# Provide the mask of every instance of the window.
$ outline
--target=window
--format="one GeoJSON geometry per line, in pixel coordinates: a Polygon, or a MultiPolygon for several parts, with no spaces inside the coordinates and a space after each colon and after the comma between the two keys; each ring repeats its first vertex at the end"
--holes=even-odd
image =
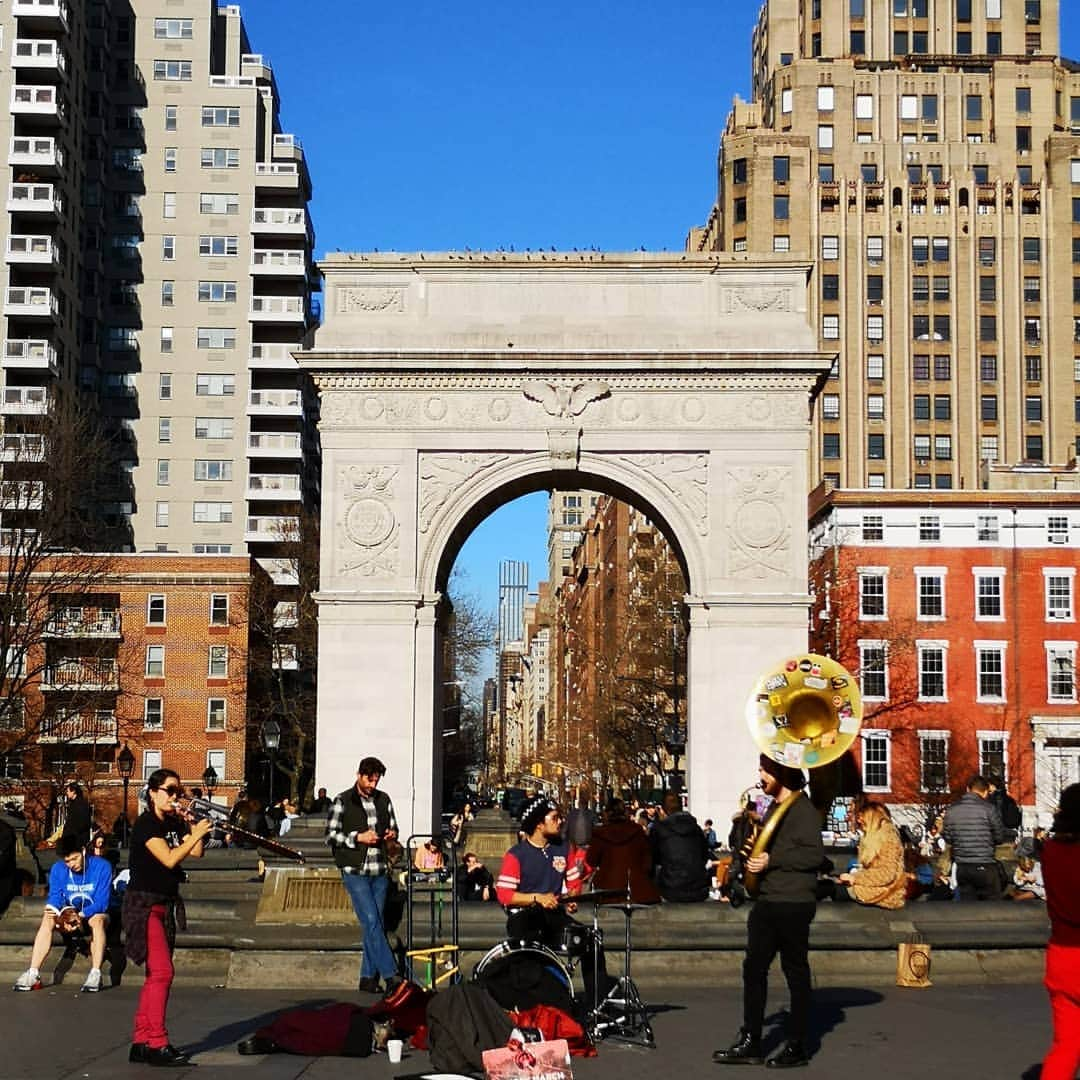
{"type": "Polygon", "coordinates": [[[914,381],[925,381],[930,379],[930,356],[926,354],[914,354],[912,362],[912,369],[914,381]]]}
{"type": "Polygon", "coordinates": [[[180,19],[154,18],[154,38],[190,40],[193,36],[193,19],[180,19]]]}
{"type": "Polygon", "coordinates": [[[999,732],[978,732],[979,756],[979,774],[1000,785],[1007,780],[1007,763],[1008,733],[999,732]]]}
{"type": "Polygon", "coordinates": [[[232,553],[232,544],[217,544],[195,543],[192,548],[194,554],[210,555],[214,556],[219,555],[228,555],[232,553]]]}
{"type": "Polygon", "coordinates": [[[864,55],[866,51],[864,30],[851,30],[849,37],[849,50],[852,56],[857,56],[864,55]]]}
{"type": "Polygon", "coordinates": [[[834,235],[823,235],[821,240],[822,256],[823,261],[832,261],[839,259],[839,237],[834,235]]]}
{"type": "Polygon", "coordinates": [[[171,373],[163,373],[159,373],[159,399],[164,400],[169,400],[172,396],[172,377],[171,373]]]}
{"type": "Polygon", "coordinates": [[[997,320],[995,315],[980,315],[979,320],[979,340],[983,342],[993,342],[997,340],[997,320]]]}
{"type": "Polygon", "coordinates": [[[883,276],[879,274],[869,274],[866,280],[866,293],[868,302],[874,304],[881,304],[883,297],[883,276]]]}
{"type": "Polygon", "coordinates": [[[1041,435],[1027,435],[1024,440],[1025,444],[1025,459],[1029,461],[1040,462],[1044,460],[1043,438],[1041,435]]]}
{"type": "Polygon", "coordinates": [[[986,382],[996,382],[998,374],[998,367],[997,356],[986,354],[980,356],[980,380],[986,382]]]}
{"type": "Polygon", "coordinates": [[[178,124],[178,106],[164,106],[164,131],[176,131],[178,124]]]}
{"type": "Polygon", "coordinates": [[[174,61],[164,60],[155,60],[153,64],[153,77],[155,81],[190,81],[192,77],[192,62],[187,60],[178,60],[174,61]]]}
{"type": "Polygon", "coordinates": [[[195,481],[214,482],[230,481],[233,477],[233,464],[232,460],[208,459],[196,459],[194,465],[194,477],[195,481]]]}
{"type": "Polygon", "coordinates": [[[926,264],[929,260],[929,238],[925,236],[914,236],[911,240],[911,253],[912,261],[917,264],[926,264]]]}
{"type": "Polygon", "coordinates": [[[914,275],[912,278],[912,300],[916,303],[925,303],[929,301],[929,277],[926,275],[914,275]]]}
{"type": "Polygon", "coordinates": [[[788,183],[790,179],[790,158],[787,156],[777,156],[773,158],[773,178],[775,183],[788,183]]]}
{"type": "Polygon", "coordinates": [[[165,261],[174,261],[176,248],[175,241],[175,236],[166,235],[162,237],[162,259],[165,261]]]}
{"type": "Polygon", "coordinates": [[[166,619],[166,596],[163,594],[150,594],[147,600],[147,612],[146,621],[147,625],[165,625],[166,619]]]}
{"type": "Polygon", "coordinates": [[[231,417],[196,417],[195,424],[195,439],[231,439],[233,435],[233,425],[231,417]]]}
{"type": "MultiPolygon", "coordinates": [[[[207,731],[224,731],[226,727],[226,698],[210,698],[208,702],[207,717],[207,731]]],[[[224,774],[220,771],[219,778],[224,774]]]]}
{"type": "Polygon", "coordinates": [[[876,620],[885,619],[887,615],[886,584],[887,571],[876,568],[859,569],[860,618],[864,620],[876,620]]]}
{"type": "Polygon", "coordinates": [[[208,768],[213,768],[219,778],[226,778],[226,751],[223,749],[212,749],[207,751],[206,759],[208,768]]]}
{"type": "Polygon", "coordinates": [[[872,95],[866,94],[857,94],[855,97],[855,115],[856,119],[872,119],[874,114],[874,99],[872,95]]]}
{"type": "Polygon", "coordinates": [[[833,393],[827,393],[822,396],[822,418],[826,420],[838,420],[840,415],[840,395],[833,393]]]}
{"type": "Polygon", "coordinates": [[[833,111],[835,103],[835,91],[833,86],[824,85],[817,88],[817,103],[818,111],[833,111]]]}
{"type": "Polygon", "coordinates": [[[790,251],[790,236],[786,235],[775,235],[773,239],[773,252],[786,252],[790,251]]]}
{"type": "Polygon", "coordinates": [[[871,460],[885,460],[885,438],[883,434],[867,434],[867,457],[871,460]]]}
{"type": "Polygon", "coordinates": [[[193,505],[193,522],[198,523],[228,523],[232,521],[232,502],[204,502],[196,501],[193,505]]]}
{"type": "Polygon", "coordinates": [[[938,642],[917,642],[919,673],[919,700],[946,700],[946,677],[945,644],[938,642]]]}
{"type": "Polygon", "coordinates": [[[1064,544],[1068,542],[1069,536],[1069,529],[1068,518],[1061,516],[1053,515],[1048,518],[1047,525],[1047,542],[1055,544],[1064,544]]]}
{"type": "Polygon", "coordinates": [[[917,592],[918,602],[918,619],[923,620],[938,620],[944,618],[944,570],[924,570],[916,569],[917,592]]]}
{"type": "Polygon", "coordinates": [[[821,279],[822,283],[822,299],[835,301],[839,299],[840,291],[839,281],[840,281],[839,275],[835,274],[824,274],[821,279]]]}
{"type": "Polygon", "coordinates": [[[834,128],[830,125],[818,125],[818,135],[817,144],[819,149],[824,150],[832,150],[834,145],[834,128]]]}
{"type": "MultiPolygon", "coordinates": [[[[175,172],[177,168],[177,148],[173,147],[166,147],[164,150],[164,170],[166,173],[175,172]]],[[[174,212],[172,216],[175,216],[175,195],[174,198],[174,212]]]]}
{"type": "Polygon", "coordinates": [[[839,434],[831,433],[823,433],[822,440],[822,456],[826,459],[839,459],[841,455],[840,438],[839,434]]]}
{"type": "Polygon", "coordinates": [[[871,420],[883,420],[885,416],[885,397],[881,394],[867,394],[867,418],[871,420]]]}
{"type": "Polygon", "coordinates": [[[992,422],[998,420],[998,400],[997,395],[991,394],[980,396],[980,418],[984,421],[988,421],[992,422]]]}
{"type": "Polygon", "coordinates": [[[951,377],[951,357],[947,355],[935,355],[933,359],[934,375],[935,381],[948,381],[951,377]]]}
{"type": "Polygon", "coordinates": [[[174,302],[175,285],[173,280],[163,280],[161,283],[161,302],[162,306],[173,306],[174,302]]]}
{"type": "Polygon", "coordinates": [[[793,90],[790,88],[785,88],[781,90],[781,114],[790,114],[793,110],[793,90]]]}
{"type": "Polygon", "coordinates": [[[169,459],[159,459],[157,463],[157,484],[160,486],[165,486],[169,484],[170,480],[170,463],[169,459]]]}
{"type": "Polygon", "coordinates": [[[174,340],[173,327],[169,326],[164,326],[160,328],[160,336],[159,345],[161,353],[171,353],[173,350],[173,342],[174,340]]]}
{"type": "Polygon", "coordinates": [[[204,349],[234,349],[236,345],[236,328],[199,327],[197,331],[197,347],[204,349]]]}
{"type": "Polygon", "coordinates": [[[949,731],[925,731],[920,733],[920,787],[923,792],[946,792],[948,788],[948,759],[949,731]]]}
{"type": "Polygon", "coordinates": [[[223,147],[203,147],[200,152],[200,162],[202,168],[219,169],[239,168],[239,149],[223,147]]]}
{"type": "Polygon", "coordinates": [[[941,539],[941,533],[940,518],[936,515],[921,515],[919,519],[919,541],[926,543],[939,543],[941,539]]]}
{"type": "Polygon", "coordinates": [[[240,111],[238,107],[219,107],[203,106],[201,112],[201,124],[205,127],[240,127],[240,111]]]}
{"type": "Polygon", "coordinates": [[[818,163],[818,178],[821,183],[831,183],[835,181],[835,167],[833,163],[826,162],[818,163]]]}
{"type": "Polygon", "coordinates": [[[235,376],[231,374],[204,374],[197,374],[196,381],[196,396],[232,396],[235,392],[235,376]]]}
{"type": "Polygon", "coordinates": [[[1041,357],[1036,354],[1031,355],[1026,355],[1024,359],[1025,375],[1026,382],[1037,382],[1041,381],[1041,368],[1042,364],[1041,357]]]}
{"type": "Polygon", "coordinates": [[[165,192],[163,195],[163,218],[176,218],[176,192],[165,192]]]}
{"type": "Polygon", "coordinates": [[[966,105],[965,109],[966,113],[966,117],[968,121],[980,121],[982,118],[982,96],[969,94],[965,98],[966,105]]]}
{"type": "Polygon", "coordinates": [[[984,435],[980,437],[980,460],[985,461],[993,462],[998,460],[998,437],[995,435],[984,435]]]}
{"type": "Polygon", "coordinates": [[[916,95],[902,95],[900,101],[900,120],[916,120],[918,117],[918,99],[916,95]]]}
{"type": "Polygon", "coordinates": [[[975,569],[974,573],[975,577],[975,604],[976,620],[1003,620],[1003,571],[975,569]]]}
{"type": "Polygon", "coordinates": [[[146,647],[145,674],[146,677],[164,677],[165,655],[165,647],[162,645],[150,645],[146,647]]]}
{"type": "Polygon", "coordinates": [[[933,260],[936,262],[944,262],[949,260],[949,237],[936,236],[932,238],[932,246],[933,260]]]}
{"type": "Polygon", "coordinates": [[[887,648],[885,643],[880,641],[859,641],[860,658],[859,677],[861,694],[864,698],[878,700],[888,700],[888,690],[887,648]]]}
{"type": "Polygon", "coordinates": [[[1073,574],[1061,572],[1059,567],[1052,571],[1044,570],[1046,603],[1046,621],[1073,621],[1073,574]]]}
{"type": "Polygon", "coordinates": [[[980,265],[986,267],[994,266],[996,261],[996,238],[992,236],[978,238],[978,255],[980,265]]]}
{"type": "Polygon", "coordinates": [[[229,598],[227,594],[211,594],[209,620],[211,626],[228,626],[229,598]]]}
{"type": "Polygon", "coordinates": [[[924,94],[922,97],[922,118],[924,122],[931,124],[936,124],[938,117],[938,98],[936,94],[924,94]]]}
{"type": "Polygon", "coordinates": [[[208,668],[208,678],[226,678],[228,674],[228,646],[222,645],[213,645],[209,647],[208,668]]]}
{"type": "Polygon", "coordinates": [[[1004,670],[1004,661],[1005,643],[982,643],[976,642],[977,682],[978,680],[977,701],[1003,701],[1005,697],[1004,670]]]}
{"type": "Polygon", "coordinates": [[[171,441],[171,418],[167,417],[163,417],[158,419],[158,441],[161,443],[167,443],[171,441]]]}
{"type": "Polygon", "coordinates": [[[273,646],[272,657],[272,667],[276,670],[299,670],[299,659],[298,646],[294,644],[287,644],[277,643],[273,646]]]}
{"type": "Polygon", "coordinates": [[[211,302],[215,303],[228,302],[235,302],[237,298],[237,289],[235,281],[199,281],[198,286],[198,298],[200,302],[211,302]]]}
{"type": "Polygon", "coordinates": [[[872,314],[867,316],[866,325],[866,329],[867,339],[872,342],[881,342],[884,338],[884,316],[879,314],[872,314]]]}
{"type": "Polygon", "coordinates": [[[200,214],[236,214],[239,210],[239,195],[234,193],[201,193],[200,198],[200,214]]]}
{"type": "Polygon", "coordinates": [[[1048,702],[1071,703],[1076,700],[1075,677],[1075,642],[1046,642],[1047,670],[1048,702]]]}
{"type": "Polygon", "coordinates": [[[915,435],[913,438],[913,454],[919,464],[925,465],[930,457],[930,437],[927,435],[915,435]]]}
{"type": "Polygon", "coordinates": [[[1043,404],[1041,396],[1031,395],[1025,396],[1025,420],[1030,423],[1034,423],[1041,422],[1043,415],[1043,404]]]}
{"type": "Polygon", "coordinates": [[[789,197],[785,195],[775,195],[773,198],[773,216],[775,220],[788,220],[790,215],[789,212],[789,197]]]}
{"type": "Polygon", "coordinates": [[[1025,303],[1036,303],[1040,302],[1041,296],[1041,279],[1038,277],[1025,277],[1023,280],[1023,299],[1025,303]]]}
{"type": "Polygon", "coordinates": [[[144,718],[143,725],[144,729],[155,730],[162,730],[164,718],[163,711],[163,698],[147,698],[144,703],[144,718]]]}
{"type": "Polygon", "coordinates": [[[142,751],[142,778],[145,782],[153,773],[161,768],[162,756],[162,750],[151,750],[147,749],[142,751]]]}
{"type": "Polygon", "coordinates": [[[839,315],[831,314],[822,315],[822,337],[826,340],[837,340],[840,336],[840,322],[839,315]]]}
{"type": "Polygon", "coordinates": [[[928,421],[930,418],[930,395],[926,394],[916,394],[913,398],[913,417],[915,420],[928,421]]]}
{"type": "Polygon", "coordinates": [[[1017,126],[1015,129],[1016,145],[1017,151],[1020,153],[1030,152],[1032,145],[1032,130],[1030,126],[1017,126]]]}
{"type": "Polygon", "coordinates": [[[882,541],[884,538],[884,527],[882,515],[874,514],[863,514],[861,521],[861,538],[863,542],[871,542],[882,541]]]}
{"type": "Polygon", "coordinates": [[[1039,263],[1041,259],[1041,245],[1040,238],[1036,236],[1024,236],[1022,242],[1023,262],[1039,263]]]}
{"type": "Polygon", "coordinates": [[[883,237],[879,235],[871,235],[866,238],[866,257],[868,262],[872,265],[877,265],[883,260],[884,254],[884,248],[883,237]]]}
{"type": "Polygon", "coordinates": [[[883,380],[885,375],[884,366],[884,356],[881,354],[868,354],[866,364],[867,379],[876,381],[883,380]]]}
{"type": "Polygon", "coordinates": [[[956,53],[959,55],[972,55],[972,33],[964,31],[956,33],[956,53]]]}
{"type": "Polygon", "coordinates": [[[935,460],[951,460],[951,436],[936,434],[934,437],[934,454],[935,460]]]}
{"type": "Polygon", "coordinates": [[[934,396],[934,419],[938,421],[948,421],[951,417],[951,399],[950,395],[938,394],[934,396]]]}
{"type": "Polygon", "coordinates": [[[1031,113],[1031,89],[1028,87],[1017,87],[1015,91],[1015,107],[1017,113],[1031,113]]]}
{"type": "Polygon", "coordinates": [[[862,745],[863,790],[873,792],[882,792],[890,790],[890,732],[881,730],[864,730],[861,735],[862,745]]]}
{"type": "Polygon", "coordinates": [[[199,252],[200,256],[220,257],[225,256],[236,256],[238,252],[238,236],[216,236],[202,235],[199,239],[199,252]]]}
{"type": "Polygon", "coordinates": [[[987,19],[1001,19],[1002,0],[985,0],[986,4],[986,15],[987,19]]]}
{"type": "Polygon", "coordinates": [[[748,171],[746,158],[738,158],[733,160],[732,165],[732,182],[737,185],[741,185],[747,182],[748,171]]]}

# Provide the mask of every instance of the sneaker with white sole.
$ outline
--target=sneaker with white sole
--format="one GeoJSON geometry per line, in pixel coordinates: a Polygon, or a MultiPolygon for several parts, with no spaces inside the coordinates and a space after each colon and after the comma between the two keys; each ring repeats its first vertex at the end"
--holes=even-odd
{"type": "Polygon", "coordinates": [[[88,974],[81,988],[81,992],[88,993],[95,993],[100,991],[102,987],[102,972],[98,969],[92,969],[88,974]]]}
{"type": "Polygon", "coordinates": [[[29,969],[17,978],[13,986],[13,990],[23,992],[28,992],[42,989],[42,983],[38,974],[29,969]]]}

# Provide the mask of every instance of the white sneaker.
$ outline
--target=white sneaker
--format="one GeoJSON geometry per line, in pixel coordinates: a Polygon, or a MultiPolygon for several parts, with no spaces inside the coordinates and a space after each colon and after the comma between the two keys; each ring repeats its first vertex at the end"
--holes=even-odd
{"type": "Polygon", "coordinates": [[[31,969],[29,969],[17,978],[13,986],[13,990],[23,992],[28,992],[42,989],[42,983],[38,974],[31,969]]]}
{"type": "Polygon", "coordinates": [[[91,969],[86,978],[81,988],[81,992],[88,993],[95,993],[100,991],[102,987],[102,974],[100,969],[91,969]]]}

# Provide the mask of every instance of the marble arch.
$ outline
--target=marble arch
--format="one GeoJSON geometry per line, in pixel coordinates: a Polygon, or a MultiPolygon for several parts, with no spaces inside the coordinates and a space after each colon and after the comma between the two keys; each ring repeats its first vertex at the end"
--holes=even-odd
{"type": "Polygon", "coordinates": [[[481,516],[524,491],[550,486],[593,486],[626,496],[655,512],[681,550],[690,583],[687,778],[693,812],[722,821],[753,776],[756,751],[742,729],[742,701],[756,672],[779,656],[806,647],[806,512],[811,403],[833,360],[818,351],[807,318],[807,265],[780,260],[752,265],[714,254],[426,254],[341,255],[325,260],[325,319],[311,348],[297,356],[320,390],[323,475],[317,763],[318,783],[337,791],[350,784],[357,760],[369,752],[383,758],[403,829],[427,832],[437,811],[435,762],[439,725],[435,664],[439,591],[461,541],[481,516]]]}

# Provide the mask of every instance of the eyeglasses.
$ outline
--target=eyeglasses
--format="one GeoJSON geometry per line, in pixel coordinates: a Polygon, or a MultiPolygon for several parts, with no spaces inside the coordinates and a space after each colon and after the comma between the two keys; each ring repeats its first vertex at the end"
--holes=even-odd
{"type": "Polygon", "coordinates": [[[170,785],[159,789],[170,795],[178,795],[182,789],[176,785],[170,785]]]}

